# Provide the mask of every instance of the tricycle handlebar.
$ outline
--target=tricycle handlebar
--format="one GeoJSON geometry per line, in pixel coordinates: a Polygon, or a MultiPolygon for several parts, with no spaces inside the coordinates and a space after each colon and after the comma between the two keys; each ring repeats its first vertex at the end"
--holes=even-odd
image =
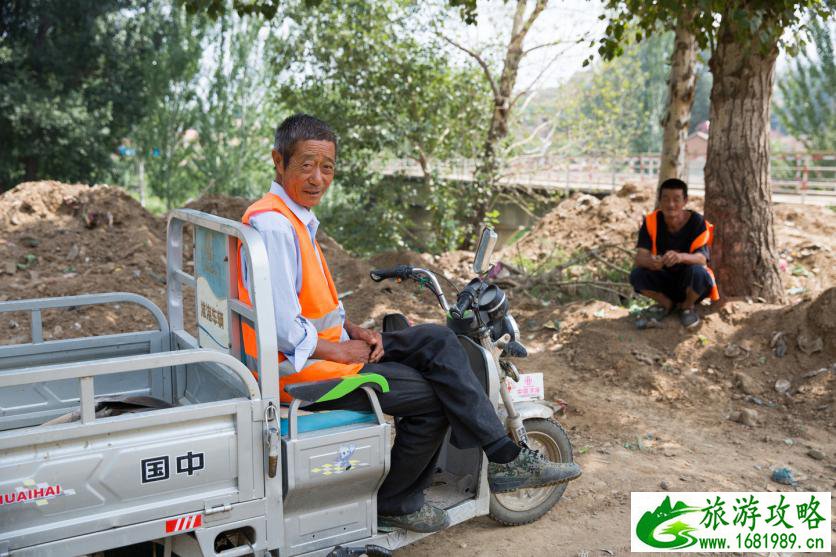
{"type": "Polygon", "coordinates": [[[450,308],[444,296],[437,278],[434,273],[426,269],[414,267],[409,265],[401,264],[392,268],[371,270],[370,276],[374,282],[380,282],[383,280],[393,278],[399,280],[412,279],[431,290],[438,300],[440,305],[445,312],[449,312],[450,308]]]}

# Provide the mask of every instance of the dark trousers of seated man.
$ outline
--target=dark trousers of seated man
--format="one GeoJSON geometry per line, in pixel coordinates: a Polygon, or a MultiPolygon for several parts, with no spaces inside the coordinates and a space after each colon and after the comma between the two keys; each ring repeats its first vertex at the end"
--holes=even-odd
{"type": "MultiPolygon", "coordinates": [[[[470,368],[468,356],[451,330],[441,325],[423,324],[398,331],[382,333],[384,352],[381,362],[366,364],[361,371],[377,373],[388,379],[390,391],[378,395],[383,412],[398,418],[396,438],[392,449],[390,470],[378,493],[378,513],[391,516],[404,515],[417,511],[424,503],[424,491],[431,483],[437,458],[448,427],[452,428],[452,443],[459,448],[484,447],[505,437],[507,433],[484,389],[470,368]]],[[[338,400],[315,404],[304,409],[314,410],[337,409],[369,410],[369,403],[364,391],[356,391],[338,400]]]]}
{"type": "Polygon", "coordinates": [[[691,289],[697,295],[696,304],[708,296],[712,287],[712,281],[707,269],[701,265],[676,265],[676,266],[655,271],[644,268],[634,268],[629,276],[630,283],[637,293],[648,291],[662,293],[676,305],[685,301],[687,290],[691,289]]]}

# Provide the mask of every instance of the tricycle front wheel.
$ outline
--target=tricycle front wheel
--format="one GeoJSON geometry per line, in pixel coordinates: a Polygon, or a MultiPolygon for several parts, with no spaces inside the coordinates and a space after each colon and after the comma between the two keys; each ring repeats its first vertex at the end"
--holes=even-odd
{"type": "MultiPolygon", "coordinates": [[[[536,521],[550,510],[560,500],[567,486],[563,484],[539,488],[522,489],[507,493],[491,495],[489,516],[500,524],[511,526],[527,524],[536,521]]],[[[529,448],[538,451],[551,461],[558,462],[573,462],[572,447],[568,436],[561,426],[553,419],[532,418],[523,421],[529,440],[529,448]]]]}

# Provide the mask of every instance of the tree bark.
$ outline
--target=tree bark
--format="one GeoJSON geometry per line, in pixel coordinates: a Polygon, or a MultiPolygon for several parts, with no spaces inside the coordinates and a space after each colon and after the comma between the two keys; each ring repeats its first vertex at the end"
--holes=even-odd
{"type": "Polygon", "coordinates": [[[145,171],[144,161],[141,155],[138,159],[138,181],[140,201],[141,206],[144,207],[146,206],[146,194],[145,171]]]}
{"type": "Polygon", "coordinates": [[[524,56],[523,43],[534,22],[548,4],[548,0],[537,0],[530,14],[525,17],[528,0],[517,0],[510,38],[505,54],[502,71],[494,89],[494,106],[483,150],[482,158],[477,169],[477,197],[472,224],[480,226],[490,205],[499,171],[497,149],[500,142],[508,135],[510,114],[512,107],[511,97],[515,86],[521,61],[524,56]]]}
{"type": "Polygon", "coordinates": [[[668,83],[668,104],[666,112],[660,123],[663,128],[663,139],[658,181],[658,185],[670,178],[685,179],[685,149],[696,83],[696,60],[697,48],[695,35],[687,28],[692,18],[692,14],[683,14],[677,22],[673,50],[670,61],[671,65],[668,83]]]}
{"type": "Polygon", "coordinates": [[[771,196],[769,149],[770,109],[775,64],[778,52],[778,36],[763,51],[751,42],[742,43],[735,40],[732,24],[724,17],[720,27],[715,48],[709,63],[713,78],[711,94],[710,125],[705,172],[706,195],[705,208],[706,218],[715,224],[715,239],[711,256],[712,264],[722,295],[762,297],[771,303],[785,299],[777,265],[771,196]]]}
{"type": "Polygon", "coordinates": [[[22,159],[24,164],[24,175],[23,180],[24,182],[35,181],[39,179],[39,159],[35,156],[26,156],[22,159]]]}

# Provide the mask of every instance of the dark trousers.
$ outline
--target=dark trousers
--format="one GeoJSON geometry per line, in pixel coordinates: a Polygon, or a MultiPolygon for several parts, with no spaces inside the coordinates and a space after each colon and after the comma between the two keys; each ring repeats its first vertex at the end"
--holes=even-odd
{"type": "MultiPolygon", "coordinates": [[[[487,395],[470,367],[468,357],[452,330],[440,325],[424,324],[393,332],[383,332],[384,356],[381,362],[366,364],[361,371],[377,373],[388,379],[390,392],[377,395],[384,413],[397,417],[396,437],[392,451],[390,471],[378,493],[378,513],[386,515],[401,515],[417,511],[424,503],[423,490],[430,485],[441,446],[448,427],[452,428],[452,443],[459,448],[482,447],[508,435],[487,395]]],[[[364,392],[356,391],[338,400],[313,405],[306,408],[312,410],[338,409],[369,410],[369,404],[364,392]]]]}
{"type": "Polygon", "coordinates": [[[708,271],[703,265],[684,265],[671,268],[664,268],[658,271],[638,267],[633,269],[629,277],[630,283],[636,292],[649,291],[662,293],[674,303],[679,303],[684,301],[686,297],[686,289],[691,288],[698,296],[697,303],[709,295],[713,283],[708,271]]]}

